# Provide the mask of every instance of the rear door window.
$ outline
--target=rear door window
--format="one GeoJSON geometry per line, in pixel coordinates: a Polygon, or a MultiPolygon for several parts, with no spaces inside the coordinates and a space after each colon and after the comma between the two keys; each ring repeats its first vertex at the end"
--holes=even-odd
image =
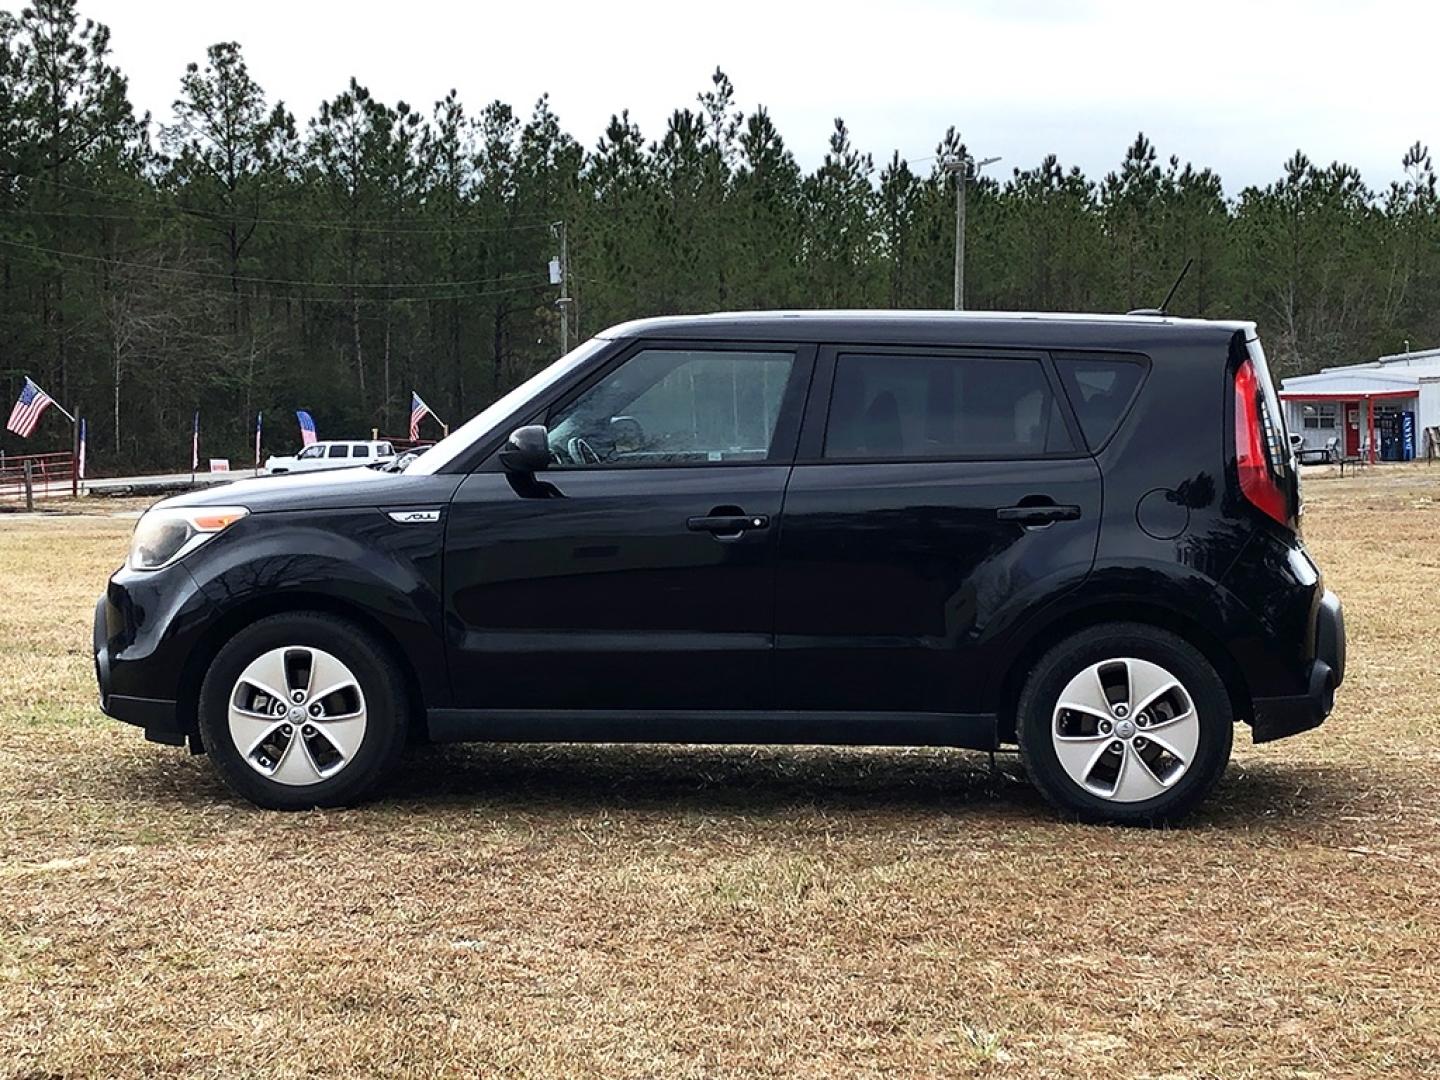
{"type": "Polygon", "coordinates": [[[826,459],[873,460],[920,459],[1008,459],[1038,457],[1069,452],[1075,449],[1042,361],[1034,358],[856,353],[838,355],[823,454],[826,459]]]}
{"type": "Polygon", "coordinates": [[[1093,355],[1055,355],[1055,363],[1087,444],[1094,451],[1106,443],[1117,429],[1135,396],[1146,370],[1146,361],[1141,357],[1093,355]]]}
{"type": "Polygon", "coordinates": [[[328,448],[327,458],[343,458],[347,456],[348,448],[344,445],[334,445],[328,448]]]}
{"type": "Polygon", "coordinates": [[[365,444],[358,444],[353,447],[351,456],[355,458],[368,458],[370,455],[370,447],[365,444]]]}

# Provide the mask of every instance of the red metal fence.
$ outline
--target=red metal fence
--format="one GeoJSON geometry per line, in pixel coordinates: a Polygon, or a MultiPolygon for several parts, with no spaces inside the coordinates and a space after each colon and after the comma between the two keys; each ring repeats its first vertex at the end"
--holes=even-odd
{"type": "Polygon", "coordinates": [[[69,452],[0,456],[0,498],[24,498],[26,493],[26,478],[28,469],[31,488],[36,496],[69,494],[73,496],[78,495],[79,479],[74,455],[69,452]]]}

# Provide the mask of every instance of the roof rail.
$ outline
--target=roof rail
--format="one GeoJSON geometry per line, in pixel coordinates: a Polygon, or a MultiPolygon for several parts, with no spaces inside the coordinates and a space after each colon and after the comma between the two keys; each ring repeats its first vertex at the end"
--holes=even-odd
{"type": "Polygon", "coordinates": [[[1167,314],[1163,309],[1157,308],[1140,308],[1131,310],[1126,312],[1126,316],[1164,316],[1167,314]]]}

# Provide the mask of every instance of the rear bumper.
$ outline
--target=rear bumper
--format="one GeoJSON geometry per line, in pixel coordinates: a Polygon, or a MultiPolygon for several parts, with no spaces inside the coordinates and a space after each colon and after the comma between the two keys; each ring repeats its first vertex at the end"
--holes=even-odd
{"type": "Polygon", "coordinates": [[[1318,727],[1333,710],[1335,692],[1345,678],[1346,648],[1343,610],[1337,595],[1327,590],[1322,597],[1316,611],[1314,632],[1315,654],[1309,664],[1304,695],[1255,698],[1252,737],[1255,743],[1269,742],[1318,727]]]}

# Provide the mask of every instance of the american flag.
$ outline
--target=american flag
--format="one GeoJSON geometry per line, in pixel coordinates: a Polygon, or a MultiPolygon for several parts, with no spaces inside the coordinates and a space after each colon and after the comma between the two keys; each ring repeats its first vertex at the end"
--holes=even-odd
{"type": "Polygon", "coordinates": [[[7,429],[27,439],[34,431],[44,410],[53,403],[53,399],[27,377],[18,399],[13,408],[7,423],[7,429]]]}
{"type": "Polygon", "coordinates": [[[198,409],[194,414],[192,433],[192,474],[198,470],[198,446],[200,414],[198,409]]]}
{"type": "Polygon", "coordinates": [[[435,416],[433,412],[422,400],[417,393],[412,390],[412,404],[410,418],[409,438],[412,442],[419,439],[419,424],[426,415],[435,416]]]}

